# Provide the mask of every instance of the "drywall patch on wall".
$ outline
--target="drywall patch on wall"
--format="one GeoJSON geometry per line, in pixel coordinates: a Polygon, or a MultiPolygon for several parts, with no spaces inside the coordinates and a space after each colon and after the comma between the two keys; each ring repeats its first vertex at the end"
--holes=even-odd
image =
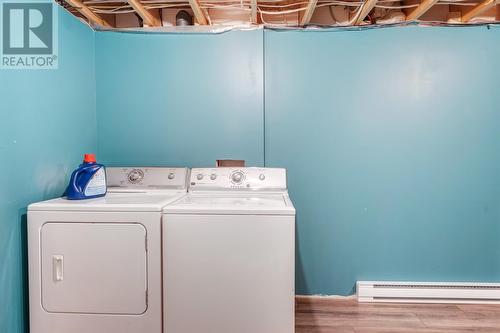
{"type": "Polygon", "coordinates": [[[248,165],[263,165],[263,105],[262,30],[238,31],[212,35],[153,34],[148,35],[105,32],[96,32],[97,104],[99,154],[107,165],[193,166],[214,166],[216,159],[232,158],[246,160],[248,165]]]}
{"type": "Polygon", "coordinates": [[[297,209],[297,294],[350,294],[357,280],[474,281],[496,281],[500,276],[499,246],[500,224],[500,105],[499,85],[500,30],[481,27],[460,29],[407,27],[356,32],[265,32],[266,165],[288,168],[290,193],[297,209]]]}
{"type": "Polygon", "coordinates": [[[28,331],[26,249],[26,208],[29,203],[59,196],[63,193],[70,172],[80,162],[82,154],[96,149],[95,83],[94,60],[94,32],[59,7],[59,68],[55,70],[0,70],[0,91],[2,126],[0,133],[0,154],[4,157],[0,166],[0,245],[0,292],[3,304],[0,308],[0,332],[19,333],[28,331]]]}

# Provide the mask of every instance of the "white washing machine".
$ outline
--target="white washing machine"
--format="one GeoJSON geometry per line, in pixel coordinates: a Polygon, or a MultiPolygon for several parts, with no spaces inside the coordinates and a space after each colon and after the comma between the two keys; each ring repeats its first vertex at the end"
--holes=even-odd
{"type": "Polygon", "coordinates": [[[33,204],[28,207],[29,281],[30,303],[30,333],[162,333],[161,228],[162,208],[186,194],[188,172],[187,168],[107,168],[108,194],[102,198],[75,201],[61,198],[33,204]]]}
{"type": "Polygon", "coordinates": [[[164,208],[163,228],[164,298],[164,333],[294,333],[294,304],[295,210],[288,196],[285,169],[263,168],[206,168],[202,169],[192,169],[188,195],[164,208]]]}

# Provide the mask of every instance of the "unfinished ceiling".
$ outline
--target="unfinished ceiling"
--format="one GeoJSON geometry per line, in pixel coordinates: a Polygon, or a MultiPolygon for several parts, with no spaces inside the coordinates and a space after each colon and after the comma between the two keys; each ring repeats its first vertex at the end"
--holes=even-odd
{"type": "Polygon", "coordinates": [[[152,27],[196,25],[263,25],[294,27],[315,26],[344,26],[379,25],[418,21],[445,24],[471,24],[496,22],[500,20],[500,7],[495,0],[366,0],[362,1],[350,0],[176,0],[56,0],[75,15],[89,22],[92,26],[110,28],[152,27]]]}

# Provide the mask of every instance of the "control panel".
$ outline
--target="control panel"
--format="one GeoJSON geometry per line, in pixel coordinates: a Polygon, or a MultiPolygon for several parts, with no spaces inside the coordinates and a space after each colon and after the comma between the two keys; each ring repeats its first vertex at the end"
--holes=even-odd
{"type": "Polygon", "coordinates": [[[106,167],[107,183],[108,187],[144,188],[152,188],[183,189],[186,187],[186,183],[188,172],[188,168],[175,168],[153,167],[106,167]]]}
{"type": "Polygon", "coordinates": [[[220,167],[218,168],[192,168],[189,185],[191,190],[219,190],[228,189],[251,190],[286,190],[286,170],[281,168],[235,168],[220,167]]]}

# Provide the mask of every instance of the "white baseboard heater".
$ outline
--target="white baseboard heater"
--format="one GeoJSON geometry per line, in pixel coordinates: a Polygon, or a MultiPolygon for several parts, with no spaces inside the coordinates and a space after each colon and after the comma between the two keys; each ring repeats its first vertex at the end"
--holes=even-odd
{"type": "Polygon", "coordinates": [[[357,281],[357,294],[358,302],[388,302],[411,303],[460,303],[483,304],[500,304],[500,283],[477,283],[443,282],[405,282],[383,281],[357,281]]]}

